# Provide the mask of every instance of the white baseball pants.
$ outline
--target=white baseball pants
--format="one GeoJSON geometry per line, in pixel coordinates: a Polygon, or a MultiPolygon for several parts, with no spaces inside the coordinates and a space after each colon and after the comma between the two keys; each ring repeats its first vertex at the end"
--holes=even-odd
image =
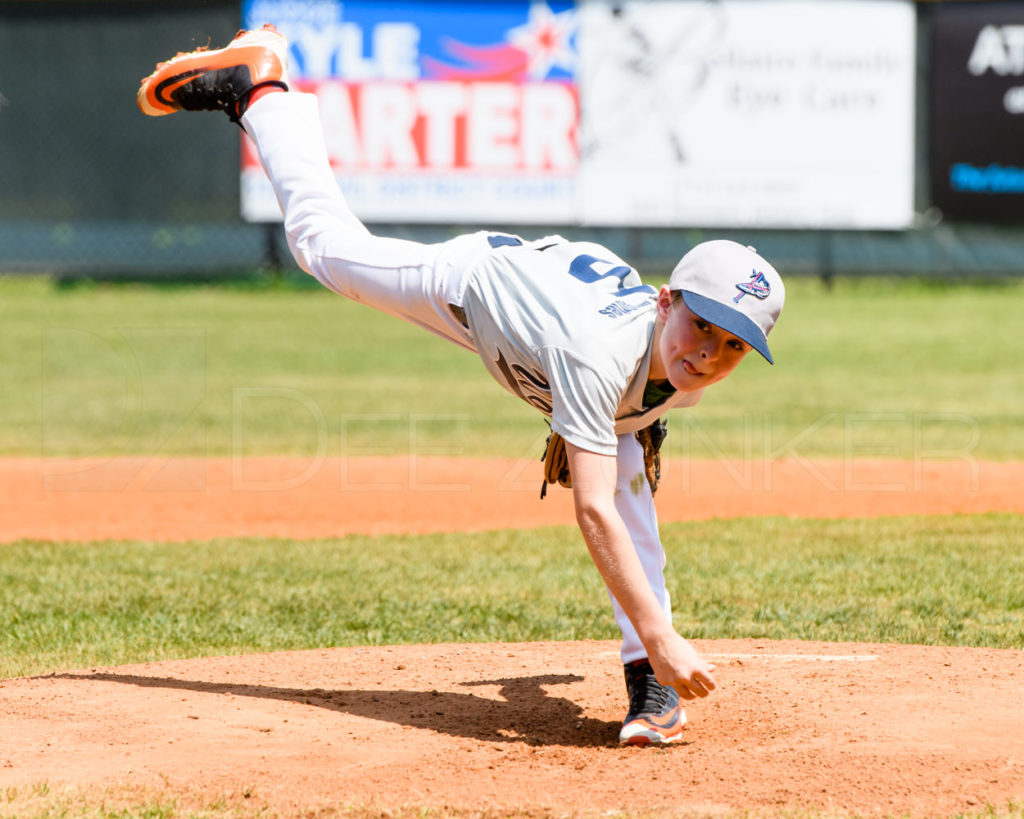
{"type": "MultiPolygon", "coordinates": [[[[272,184],[283,214],[289,248],[301,268],[334,292],[403,319],[475,352],[470,332],[453,314],[449,305],[461,305],[469,275],[480,257],[490,250],[486,233],[467,234],[443,243],[427,244],[372,235],[347,206],[329,165],[315,95],[290,92],[267,95],[254,103],[241,120],[246,132],[253,139],[262,165],[272,184]]],[[[631,536],[649,583],[670,620],[670,602],[664,579],[665,556],[659,538],[653,499],[645,481],[640,492],[634,492],[629,485],[644,470],[642,449],[631,434],[618,437],[616,507],[631,536]]],[[[622,662],[640,659],[647,654],[633,626],[613,597],[615,619],[623,635],[622,662]]]]}

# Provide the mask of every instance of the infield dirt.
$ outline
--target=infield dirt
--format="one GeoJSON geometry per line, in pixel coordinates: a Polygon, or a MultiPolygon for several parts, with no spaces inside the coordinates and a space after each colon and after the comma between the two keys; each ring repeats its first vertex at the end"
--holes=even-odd
{"type": "MultiPolygon", "coordinates": [[[[718,692],[687,707],[690,723],[680,744],[664,750],[620,749],[615,741],[625,702],[616,645],[610,642],[444,645],[332,649],[83,669],[53,676],[0,680],[0,815],[29,813],[45,803],[127,804],[138,799],[170,800],[180,809],[215,810],[227,815],[475,814],[545,816],[626,814],[630,816],[768,814],[948,816],[1024,799],[1024,651],[768,641],[695,641],[717,664],[718,692]]],[[[572,522],[569,492],[555,489],[543,503],[536,501],[536,463],[465,461],[456,473],[444,459],[317,463],[282,459],[254,461],[38,461],[0,460],[0,529],[5,539],[201,538],[253,534],[307,537],[363,532],[473,529],[572,522]]],[[[715,463],[668,464],[659,502],[662,520],[759,514],[835,517],[909,513],[1024,512],[1022,465],[968,462],[795,462],[742,465],[715,463]]]]}
{"type": "MultiPolygon", "coordinates": [[[[420,456],[381,458],[313,458],[185,459],[135,458],[44,460],[0,457],[0,542],[28,538],[59,540],[144,539],[170,541],[239,536],[303,538],[411,532],[466,531],[573,524],[571,492],[554,486],[540,502],[541,467],[537,460],[468,459],[420,456]]],[[[656,502],[661,522],[770,515],[830,518],[922,514],[1024,512],[1024,463],[963,460],[811,460],[803,458],[777,461],[666,460],[656,502]]]]}

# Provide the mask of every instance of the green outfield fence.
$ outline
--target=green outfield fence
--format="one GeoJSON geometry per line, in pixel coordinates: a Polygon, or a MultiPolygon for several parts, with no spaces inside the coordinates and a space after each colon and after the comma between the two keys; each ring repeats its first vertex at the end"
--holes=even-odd
{"type": "MultiPolygon", "coordinates": [[[[239,217],[239,131],[229,126],[196,129],[183,118],[150,119],[139,114],[134,101],[139,79],[151,70],[155,59],[187,46],[226,42],[240,26],[240,2],[212,0],[0,2],[0,273],[48,273],[60,276],[131,277],[198,276],[212,278],[293,267],[279,225],[247,224],[239,217]]],[[[787,272],[817,275],[888,274],[995,277],[1019,274],[1024,268],[1024,227],[932,223],[922,216],[920,226],[901,232],[717,231],[706,229],[598,229],[489,225],[374,225],[376,232],[433,242],[476,227],[507,229],[529,237],[554,231],[610,245],[646,273],[665,274],[684,249],[707,236],[732,235],[757,246],[787,272]]],[[[919,3],[919,19],[924,26],[933,3],[919,3]]],[[[927,73],[927,48],[919,48],[920,75],[927,73]]],[[[919,165],[925,162],[922,127],[918,127],[919,165]]],[[[927,203],[927,191],[918,190],[919,202],[927,203]]]]}

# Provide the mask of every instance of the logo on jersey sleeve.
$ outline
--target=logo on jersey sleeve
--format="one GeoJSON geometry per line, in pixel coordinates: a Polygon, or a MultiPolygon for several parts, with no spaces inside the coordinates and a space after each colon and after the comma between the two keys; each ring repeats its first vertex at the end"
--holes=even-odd
{"type": "Polygon", "coordinates": [[[745,295],[752,295],[761,300],[767,299],[771,292],[770,284],[764,273],[754,270],[750,277],[750,281],[737,283],[735,287],[741,291],[733,300],[737,304],[745,295]]]}

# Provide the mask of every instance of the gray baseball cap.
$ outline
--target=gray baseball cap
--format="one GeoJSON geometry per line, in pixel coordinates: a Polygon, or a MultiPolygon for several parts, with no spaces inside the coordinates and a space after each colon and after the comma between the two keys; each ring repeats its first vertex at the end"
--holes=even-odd
{"type": "Polygon", "coordinates": [[[727,240],[714,240],[698,244],[681,259],[670,276],[669,289],[680,292],[686,306],[695,314],[747,343],[770,363],[774,363],[767,344],[767,335],[775,324],[783,308],[785,293],[783,282],[776,270],[751,247],[727,240]]]}

